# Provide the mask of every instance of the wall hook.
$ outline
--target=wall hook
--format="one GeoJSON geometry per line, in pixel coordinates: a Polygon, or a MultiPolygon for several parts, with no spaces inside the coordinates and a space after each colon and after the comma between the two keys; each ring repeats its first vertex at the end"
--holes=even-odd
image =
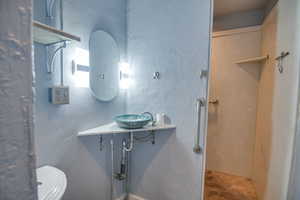
{"type": "Polygon", "coordinates": [[[153,75],[153,79],[158,80],[159,80],[161,76],[160,73],[161,72],[154,72],[153,75]]]}
{"type": "Polygon", "coordinates": [[[283,59],[289,55],[290,55],[290,52],[283,52],[285,51],[281,52],[281,55],[274,59],[278,62],[277,65],[278,69],[280,73],[283,73],[284,69],[283,64],[283,59]]]}

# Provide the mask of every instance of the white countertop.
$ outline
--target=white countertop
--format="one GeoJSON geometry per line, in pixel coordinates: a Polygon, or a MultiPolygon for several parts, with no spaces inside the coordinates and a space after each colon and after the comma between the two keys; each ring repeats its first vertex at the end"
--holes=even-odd
{"type": "Polygon", "coordinates": [[[105,134],[117,134],[135,132],[156,131],[161,130],[177,129],[176,128],[176,126],[171,124],[159,125],[154,126],[148,125],[140,129],[125,129],[121,128],[114,122],[112,123],[111,123],[94,128],[79,132],[77,136],[81,137],[84,136],[107,135],[105,134]]]}

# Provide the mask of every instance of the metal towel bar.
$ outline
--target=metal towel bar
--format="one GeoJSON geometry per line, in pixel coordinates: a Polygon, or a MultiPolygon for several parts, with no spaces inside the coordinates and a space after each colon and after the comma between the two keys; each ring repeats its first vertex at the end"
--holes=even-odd
{"type": "Polygon", "coordinates": [[[193,151],[198,154],[202,152],[202,150],[200,146],[200,140],[201,128],[201,124],[202,120],[201,119],[202,111],[202,107],[204,107],[206,102],[204,98],[201,98],[197,99],[197,118],[198,116],[197,125],[197,131],[195,137],[195,142],[194,146],[193,151]]]}

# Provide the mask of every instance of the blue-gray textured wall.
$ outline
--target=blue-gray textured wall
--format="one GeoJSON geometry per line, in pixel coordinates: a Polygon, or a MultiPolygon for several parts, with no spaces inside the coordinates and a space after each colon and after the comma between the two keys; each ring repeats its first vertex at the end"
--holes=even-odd
{"type": "MultiPolygon", "coordinates": [[[[104,138],[104,152],[99,152],[98,137],[77,138],[76,135],[78,131],[94,127],[111,121],[113,116],[126,112],[125,98],[122,94],[113,101],[108,103],[98,102],[91,94],[89,88],[80,88],[76,87],[76,79],[71,73],[71,62],[74,57],[75,48],[78,47],[88,50],[89,37],[92,31],[97,29],[101,29],[111,33],[116,40],[119,46],[123,56],[125,54],[126,34],[126,1],[122,0],[90,0],[86,1],[76,0],[63,0],[64,14],[64,30],[81,37],[82,41],[68,46],[64,53],[64,71],[65,85],[70,86],[71,98],[71,103],[67,105],[58,106],[48,103],[48,87],[59,84],[60,71],[59,58],[55,65],[55,73],[51,74],[47,74],[45,48],[41,45],[35,43],[35,48],[36,90],[36,120],[35,135],[38,166],[47,165],[53,165],[61,169],[66,173],[68,180],[68,186],[64,199],[80,200],[85,199],[93,200],[106,199],[110,199],[110,155],[109,136],[104,138]]],[[[34,19],[44,22],[51,22],[45,16],[45,0],[34,0],[34,19]]],[[[55,18],[51,24],[58,24],[57,13],[55,18]]]]}
{"type": "MultiPolygon", "coordinates": [[[[55,106],[48,103],[47,88],[52,85],[59,83],[59,65],[56,63],[56,72],[52,75],[47,74],[46,67],[45,48],[35,43],[35,61],[37,77],[36,119],[36,141],[39,166],[47,164],[56,166],[66,172],[68,179],[68,188],[64,199],[109,199],[109,184],[110,180],[109,143],[110,136],[105,137],[105,147],[103,152],[98,152],[98,137],[90,137],[79,139],[75,136],[79,131],[109,122],[114,115],[127,112],[142,112],[146,111],[166,113],[177,127],[177,131],[164,131],[157,134],[156,145],[146,144],[136,144],[136,148],[132,154],[132,176],[130,188],[131,192],[150,200],[180,200],[184,199],[199,200],[201,196],[203,154],[197,155],[192,152],[197,123],[196,98],[206,95],[206,80],[200,80],[200,69],[208,69],[209,59],[210,0],[193,0],[188,3],[180,0],[158,1],[130,0],[126,6],[126,1],[121,0],[103,1],[91,0],[83,2],[79,0],[64,0],[64,19],[65,31],[81,36],[82,42],[68,47],[64,52],[65,83],[71,87],[71,105],[55,106]],[[71,74],[71,61],[74,56],[74,47],[88,48],[88,42],[91,31],[99,28],[104,29],[112,34],[118,42],[125,56],[126,38],[128,45],[128,57],[134,73],[134,84],[129,92],[129,96],[121,95],[111,103],[103,103],[95,100],[91,95],[89,89],[76,88],[74,78],[71,74]],[[153,80],[151,74],[158,70],[162,75],[160,80],[153,80]]],[[[35,0],[35,18],[45,22],[44,2],[35,0]]],[[[204,128],[202,128],[201,145],[204,146],[204,128]]]]}
{"type": "MultiPolygon", "coordinates": [[[[208,69],[209,64],[210,20],[210,0],[192,0],[188,1],[176,0],[163,1],[159,0],[129,0],[127,17],[128,31],[128,55],[132,70],[135,83],[129,91],[128,104],[128,111],[136,113],[147,111],[155,113],[161,112],[166,113],[177,127],[176,131],[170,131],[156,132],[156,145],[146,144],[137,144],[132,155],[132,169],[131,192],[148,200],[199,200],[201,196],[201,178],[203,159],[203,154],[193,154],[193,147],[197,124],[196,99],[202,96],[206,96],[206,79],[200,80],[200,69],[208,69]],[[161,73],[161,80],[154,80],[151,75],[157,71],[161,73]]],[[[202,125],[201,138],[201,145],[204,146],[204,130],[202,125]]]]}

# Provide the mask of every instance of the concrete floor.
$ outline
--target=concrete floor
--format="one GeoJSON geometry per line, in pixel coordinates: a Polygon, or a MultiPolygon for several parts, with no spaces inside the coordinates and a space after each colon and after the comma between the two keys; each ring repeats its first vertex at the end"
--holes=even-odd
{"type": "Polygon", "coordinates": [[[254,185],[250,179],[246,178],[215,171],[209,171],[209,169],[206,173],[205,180],[205,200],[257,200],[257,197],[254,185]]]}

